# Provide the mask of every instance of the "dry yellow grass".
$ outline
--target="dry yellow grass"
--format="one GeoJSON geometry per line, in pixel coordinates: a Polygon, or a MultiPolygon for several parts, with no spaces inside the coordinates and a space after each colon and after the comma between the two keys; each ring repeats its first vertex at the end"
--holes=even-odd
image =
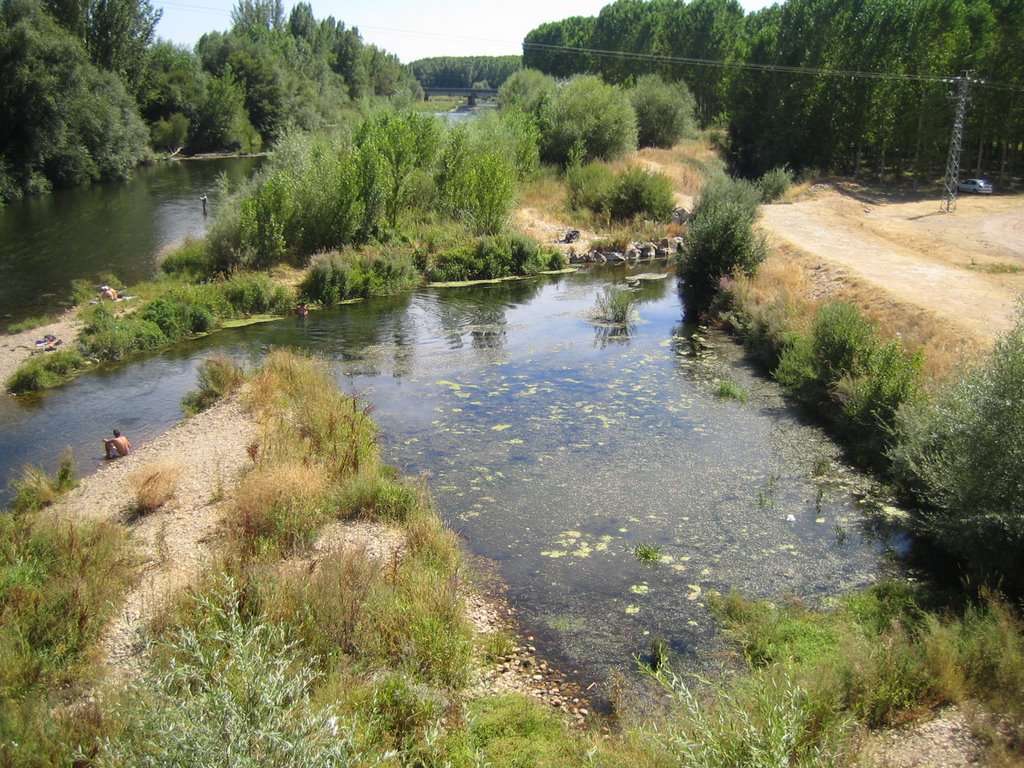
{"type": "Polygon", "coordinates": [[[892,296],[834,265],[823,263],[789,243],[771,242],[771,255],[752,280],[744,281],[742,289],[755,304],[764,305],[781,302],[793,309],[788,313],[793,321],[806,324],[800,330],[808,330],[816,308],[829,300],[843,300],[855,305],[878,325],[884,337],[900,339],[909,351],[920,351],[923,355],[923,371],[927,377],[937,380],[946,380],[967,360],[979,355],[983,350],[979,344],[963,337],[934,313],[898,301],[892,296]]]}
{"type": "Polygon", "coordinates": [[[258,468],[248,474],[238,487],[228,515],[228,526],[235,544],[240,551],[250,553],[259,548],[261,542],[283,546],[286,551],[301,545],[323,519],[323,499],[327,486],[327,476],[323,468],[294,460],[263,461],[258,468]]]}
{"type": "Polygon", "coordinates": [[[140,514],[148,514],[160,508],[172,499],[177,490],[179,481],[184,468],[180,462],[169,460],[158,460],[137,469],[127,477],[127,481],[134,491],[136,511],[140,514]]]}

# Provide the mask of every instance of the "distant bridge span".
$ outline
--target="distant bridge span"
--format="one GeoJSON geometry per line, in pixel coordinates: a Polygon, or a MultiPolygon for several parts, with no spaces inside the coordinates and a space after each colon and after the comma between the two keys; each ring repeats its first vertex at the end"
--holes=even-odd
{"type": "Polygon", "coordinates": [[[426,101],[433,96],[444,96],[466,98],[469,105],[475,105],[477,98],[492,98],[496,97],[498,93],[498,89],[490,88],[468,88],[454,87],[450,88],[436,87],[424,87],[424,96],[426,101]]]}

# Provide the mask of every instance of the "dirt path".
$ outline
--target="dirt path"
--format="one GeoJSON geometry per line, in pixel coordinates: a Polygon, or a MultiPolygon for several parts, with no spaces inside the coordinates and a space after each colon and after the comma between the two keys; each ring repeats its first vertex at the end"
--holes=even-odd
{"type": "Polygon", "coordinates": [[[825,271],[836,268],[889,297],[896,304],[933,314],[966,341],[989,345],[996,335],[1012,326],[1017,299],[1024,291],[1024,196],[960,198],[956,214],[939,214],[937,200],[910,202],[872,197],[854,189],[818,184],[791,204],[764,206],[762,225],[775,242],[787,245],[819,263],[813,267],[825,271]]]}

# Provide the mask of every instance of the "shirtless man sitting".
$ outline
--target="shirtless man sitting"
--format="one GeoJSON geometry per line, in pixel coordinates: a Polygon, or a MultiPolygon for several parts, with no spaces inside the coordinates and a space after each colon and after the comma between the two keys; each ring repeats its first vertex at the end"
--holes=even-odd
{"type": "Polygon", "coordinates": [[[100,295],[101,299],[116,301],[118,298],[118,292],[113,288],[109,286],[105,285],[101,287],[101,293],[100,295]]]}
{"type": "Polygon", "coordinates": [[[110,439],[103,439],[107,459],[114,459],[126,456],[130,453],[131,445],[128,439],[124,436],[122,436],[119,430],[115,429],[113,431],[114,438],[110,439]]]}

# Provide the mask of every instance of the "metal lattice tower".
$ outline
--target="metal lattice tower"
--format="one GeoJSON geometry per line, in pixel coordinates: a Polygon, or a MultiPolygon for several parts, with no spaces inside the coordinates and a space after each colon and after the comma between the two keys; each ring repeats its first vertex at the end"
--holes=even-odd
{"type": "Polygon", "coordinates": [[[940,207],[940,211],[949,212],[955,212],[958,192],[957,188],[965,118],[971,80],[968,72],[964,72],[961,76],[954,81],[959,84],[956,98],[957,102],[953,130],[949,150],[946,173],[944,183],[945,195],[940,207]]]}

